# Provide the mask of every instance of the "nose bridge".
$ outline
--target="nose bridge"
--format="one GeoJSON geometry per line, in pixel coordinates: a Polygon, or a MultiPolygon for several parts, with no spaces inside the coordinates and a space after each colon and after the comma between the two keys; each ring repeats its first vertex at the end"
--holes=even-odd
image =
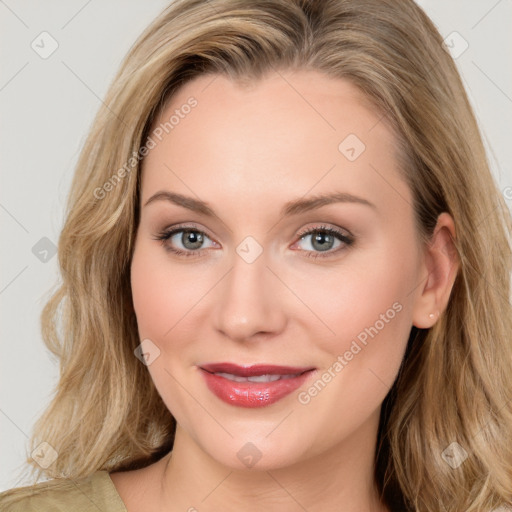
{"type": "Polygon", "coordinates": [[[248,339],[253,335],[259,333],[269,333],[278,331],[283,327],[284,317],[284,310],[279,305],[280,292],[275,288],[282,285],[267,267],[268,259],[266,254],[262,247],[253,240],[247,239],[239,244],[233,257],[231,269],[224,278],[216,306],[217,328],[230,338],[242,340],[248,339]]]}

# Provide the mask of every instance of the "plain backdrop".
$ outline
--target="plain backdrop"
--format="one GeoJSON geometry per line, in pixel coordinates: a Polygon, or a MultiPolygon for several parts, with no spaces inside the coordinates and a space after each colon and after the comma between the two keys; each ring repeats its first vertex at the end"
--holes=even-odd
{"type": "MultiPolygon", "coordinates": [[[[1,0],[0,5],[0,109],[1,172],[0,211],[2,246],[0,268],[1,357],[0,364],[0,491],[27,483],[19,477],[19,470],[27,455],[28,440],[34,422],[48,403],[58,377],[58,366],[44,347],[40,333],[39,315],[50,290],[58,277],[55,247],[63,221],[63,210],[77,158],[92,120],[123,57],[140,33],[169,2],[162,0],[48,0],[44,2],[32,0],[1,0]]],[[[427,0],[417,2],[425,9],[453,50],[489,152],[493,172],[511,207],[512,200],[512,140],[512,0],[427,0]]]]}

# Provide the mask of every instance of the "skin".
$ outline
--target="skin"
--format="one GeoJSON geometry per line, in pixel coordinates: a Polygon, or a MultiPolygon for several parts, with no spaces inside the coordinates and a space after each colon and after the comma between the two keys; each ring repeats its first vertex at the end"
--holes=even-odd
{"type": "Polygon", "coordinates": [[[430,328],[446,307],[457,269],[451,238],[455,236],[453,220],[446,212],[440,215],[430,246],[421,244],[414,223],[411,191],[398,174],[394,134],[353,85],[311,70],[271,74],[245,88],[223,76],[202,75],[180,88],[155,124],[165,121],[192,96],[199,102],[147,155],[142,171],[141,212],[131,270],[133,298],[141,340],[149,338],[161,352],[147,368],[166,405],[178,422],[173,452],[148,468],[110,475],[128,510],[169,511],[261,510],[274,511],[331,511],[360,512],[389,510],[378,500],[372,472],[381,404],[392,385],[401,364],[411,327],[430,328]],[[245,409],[224,403],[209,391],[196,365],[224,361],[248,364],[265,363],[318,368],[316,377],[277,403],[257,409],[245,409]],[[364,329],[374,325],[397,302],[401,308],[307,405],[299,402],[298,395],[330,368],[364,329]],[[376,206],[338,202],[285,218],[279,212],[287,201],[335,191],[346,192],[368,200],[376,206]],[[164,244],[154,238],[164,229],[183,223],[205,233],[200,256],[185,257],[172,254],[166,247],[199,251],[180,233],[164,244]],[[211,218],[163,200],[144,205],[150,197],[163,189],[206,201],[216,214],[211,218]],[[310,234],[300,241],[299,230],[323,225],[353,234],[355,241],[350,247],[335,238],[323,253],[310,234]],[[367,148],[352,162],[337,148],[348,134],[356,134],[367,148]],[[253,236],[264,252],[249,264],[235,250],[247,236],[253,236]],[[262,455],[256,465],[248,469],[236,455],[247,442],[253,443],[262,455]],[[308,252],[325,257],[307,258],[308,252]]]}

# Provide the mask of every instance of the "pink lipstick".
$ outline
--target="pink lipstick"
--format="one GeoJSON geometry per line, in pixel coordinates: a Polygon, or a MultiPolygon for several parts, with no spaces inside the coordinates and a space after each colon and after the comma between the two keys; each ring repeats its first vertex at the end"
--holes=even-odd
{"type": "Polygon", "coordinates": [[[214,363],[200,365],[199,369],[204,377],[208,388],[220,399],[234,406],[250,408],[263,407],[274,403],[296,390],[311,376],[316,368],[310,367],[293,367],[262,364],[250,366],[241,366],[231,363],[214,363]]]}

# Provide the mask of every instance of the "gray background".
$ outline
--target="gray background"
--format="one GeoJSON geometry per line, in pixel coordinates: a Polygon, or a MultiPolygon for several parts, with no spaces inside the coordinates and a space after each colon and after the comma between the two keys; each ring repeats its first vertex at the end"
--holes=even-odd
{"type": "MultiPolygon", "coordinates": [[[[33,423],[48,402],[58,378],[58,367],[44,347],[40,334],[39,315],[50,290],[57,278],[57,260],[52,251],[62,226],[64,205],[77,157],[93,118],[122,58],[143,29],[168,4],[167,0],[74,0],[32,1],[0,0],[1,67],[0,71],[1,161],[0,215],[3,245],[0,257],[0,301],[2,354],[0,366],[0,491],[27,483],[19,477],[19,470],[25,459],[28,439],[33,423]],[[59,44],[54,53],[44,59],[31,47],[32,41],[40,53],[50,49],[51,39],[40,40],[44,30],[59,44]]],[[[464,49],[464,39],[469,46],[456,60],[481,128],[488,149],[493,172],[510,206],[512,204],[512,177],[512,68],[510,64],[512,55],[512,0],[427,0],[418,2],[432,19],[444,38],[455,32],[461,35],[450,36],[457,54],[464,49]]]]}

